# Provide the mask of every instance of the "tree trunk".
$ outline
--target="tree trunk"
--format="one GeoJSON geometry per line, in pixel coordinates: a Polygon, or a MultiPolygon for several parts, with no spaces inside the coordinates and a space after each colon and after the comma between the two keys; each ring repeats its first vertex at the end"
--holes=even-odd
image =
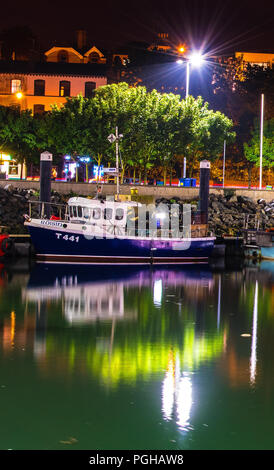
{"type": "Polygon", "coordinates": [[[135,185],[136,175],[136,169],[134,166],[133,175],[133,182],[135,185]]]}
{"type": "Polygon", "coordinates": [[[252,188],[251,187],[251,178],[252,168],[249,164],[248,167],[248,189],[252,188]]]}
{"type": "Polygon", "coordinates": [[[168,168],[164,167],[163,178],[164,176],[164,186],[166,186],[167,173],[167,169],[168,168]]]}
{"type": "Polygon", "coordinates": [[[170,186],[172,185],[172,168],[170,168],[170,172],[169,176],[170,186]]]}
{"type": "Polygon", "coordinates": [[[188,167],[189,171],[188,169],[189,176],[187,177],[192,178],[193,172],[193,163],[189,163],[188,167]]]}
{"type": "Polygon", "coordinates": [[[145,169],[144,181],[144,185],[147,185],[147,169],[145,169]]]}

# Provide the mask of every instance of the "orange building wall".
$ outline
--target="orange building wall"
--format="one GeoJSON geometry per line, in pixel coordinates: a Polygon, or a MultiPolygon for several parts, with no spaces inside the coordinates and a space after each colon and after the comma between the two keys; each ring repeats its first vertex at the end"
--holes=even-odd
{"type": "Polygon", "coordinates": [[[251,64],[268,64],[271,68],[274,64],[274,53],[270,54],[271,53],[263,53],[243,52],[236,52],[235,55],[236,58],[240,58],[242,57],[243,62],[246,62],[251,64]]]}
{"type": "Polygon", "coordinates": [[[0,76],[0,105],[8,106],[13,105],[20,105],[21,109],[29,109],[32,111],[35,104],[45,105],[45,111],[50,110],[52,104],[60,105],[66,102],[66,97],[59,97],[59,82],[65,80],[70,81],[71,85],[70,90],[70,96],[76,96],[80,94],[84,96],[85,90],[85,82],[91,81],[96,83],[96,88],[107,84],[107,77],[94,77],[88,76],[84,77],[64,76],[34,75],[30,75],[2,74],[0,76]],[[11,94],[11,86],[10,88],[11,79],[22,79],[22,90],[23,96],[19,101],[16,96],[11,94]],[[34,95],[34,80],[37,79],[45,80],[45,96],[38,96],[34,95]]]}

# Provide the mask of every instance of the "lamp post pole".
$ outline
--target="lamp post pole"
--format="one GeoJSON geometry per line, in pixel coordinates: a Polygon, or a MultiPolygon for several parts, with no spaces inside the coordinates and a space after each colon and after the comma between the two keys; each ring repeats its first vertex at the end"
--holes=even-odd
{"type": "Polygon", "coordinates": [[[190,69],[190,64],[189,60],[187,60],[186,65],[186,93],[185,98],[187,99],[189,95],[189,85],[190,69]]]}
{"type": "Polygon", "coordinates": [[[225,166],[226,150],[226,140],[224,140],[224,144],[223,157],[223,189],[225,185],[225,166]]]}
{"type": "Polygon", "coordinates": [[[263,149],[263,130],[264,112],[264,94],[262,94],[261,97],[261,117],[260,136],[260,167],[259,184],[259,188],[261,191],[262,187],[262,167],[263,149]]]}
{"type": "Polygon", "coordinates": [[[119,182],[119,140],[118,127],[117,125],[115,131],[115,135],[116,141],[115,139],[116,149],[116,167],[117,177],[116,175],[117,181],[117,199],[119,202],[119,195],[120,191],[119,182]]]}
{"type": "MultiPolygon", "coordinates": [[[[187,60],[186,65],[186,90],[185,99],[187,99],[189,95],[189,87],[190,69],[190,64],[189,60],[187,60]]],[[[186,178],[186,161],[187,163],[186,157],[184,157],[183,172],[183,178],[186,178]]]]}

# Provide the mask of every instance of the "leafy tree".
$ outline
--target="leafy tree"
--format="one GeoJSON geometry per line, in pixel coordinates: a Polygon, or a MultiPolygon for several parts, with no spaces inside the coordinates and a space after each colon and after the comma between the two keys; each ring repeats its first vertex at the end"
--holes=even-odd
{"type": "Polygon", "coordinates": [[[209,110],[208,104],[203,102],[202,97],[195,100],[192,96],[182,102],[179,95],[170,94],[162,94],[154,90],[148,93],[145,87],[130,87],[125,83],[106,85],[96,90],[94,98],[87,99],[80,96],[68,99],[64,106],[60,108],[55,106],[49,114],[43,119],[37,132],[37,145],[45,144],[48,149],[55,149],[56,153],[75,155],[89,155],[99,164],[115,161],[115,144],[110,144],[107,138],[110,133],[114,133],[117,125],[124,138],[119,142],[123,165],[123,170],[132,168],[134,172],[134,178],[138,170],[140,179],[142,171],[146,182],[148,172],[156,166],[162,167],[165,181],[168,168],[174,167],[175,155],[183,155],[189,158],[191,168],[198,159],[206,157],[212,159],[216,158],[222,148],[224,139],[232,139],[234,135],[231,131],[232,123],[227,117],[220,113],[209,110]]]}
{"type": "MultiPolygon", "coordinates": [[[[235,138],[235,134],[232,130],[233,126],[233,122],[223,114],[209,109],[208,103],[204,103],[200,96],[196,100],[190,96],[182,104],[187,124],[187,130],[182,141],[181,155],[188,158],[189,176],[192,176],[192,171],[199,160],[206,158],[212,161],[218,157],[222,151],[224,140],[231,142],[235,138]]],[[[178,161],[181,161],[180,156],[178,161]]]]}
{"type": "MultiPolygon", "coordinates": [[[[269,169],[274,168],[274,117],[264,123],[263,148],[263,155],[262,162],[263,166],[269,169]]],[[[260,122],[256,121],[252,134],[251,138],[249,142],[244,144],[244,150],[247,160],[253,163],[258,167],[260,163],[260,128],[259,123],[260,122]]]]}
{"type": "Polygon", "coordinates": [[[37,152],[37,141],[34,129],[34,124],[33,119],[29,110],[21,111],[16,108],[0,106],[0,147],[1,151],[9,152],[19,162],[23,162],[26,158],[30,160],[34,159],[37,152]]]}

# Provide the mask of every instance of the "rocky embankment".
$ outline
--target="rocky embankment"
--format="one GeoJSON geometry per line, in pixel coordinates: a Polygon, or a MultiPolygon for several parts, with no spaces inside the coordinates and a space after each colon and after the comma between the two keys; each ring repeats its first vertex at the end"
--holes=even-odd
{"type": "Polygon", "coordinates": [[[256,202],[247,197],[234,195],[225,197],[218,195],[210,194],[209,211],[209,229],[217,235],[229,234],[230,235],[238,235],[241,230],[246,227],[252,229],[256,228],[263,229],[274,227],[274,200],[268,204],[264,199],[260,199],[256,202]]]}
{"type": "MultiPolygon", "coordinates": [[[[216,194],[209,194],[209,212],[208,216],[209,230],[215,235],[221,236],[224,235],[239,235],[242,229],[247,227],[251,229],[255,228],[264,229],[274,227],[274,200],[269,203],[262,199],[255,202],[250,198],[242,196],[237,196],[232,193],[225,196],[216,194]]],[[[169,200],[162,198],[156,201],[156,203],[177,203],[181,205],[185,203],[177,198],[169,200]]],[[[192,211],[196,211],[198,206],[198,199],[191,202],[192,207],[192,211]]],[[[184,201],[188,203],[190,201],[184,201]]]]}
{"type": "MultiPolygon", "coordinates": [[[[274,227],[274,199],[271,203],[267,203],[262,199],[255,202],[248,198],[241,196],[236,196],[232,193],[225,196],[213,194],[209,196],[209,230],[216,235],[230,234],[228,235],[238,235],[245,226],[247,220],[249,228],[267,228],[274,227]]],[[[39,201],[39,193],[31,189],[19,189],[7,184],[4,189],[0,187],[0,224],[5,232],[12,234],[18,234],[27,232],[24,226],[24,214],[28,213],[30,200],[35,201],[39,201]]],[[[52,192],[51,201],[56,204],[64,204],[73,194],[62,195],[56,192],[52,192]]],[[[176,197],[172,199],[165,199],[163,198],[156,200],[156,204],[161,202],[166,204],[177,203],[181,205],[185,202],[176,197]]],[[[198,201],[196,200],[191,202],[193,210],[197,208],[198,201]]]]}
{"type": "MultiPolygon", "coordinates": [[[[3,232],[11,234],[23,234],[28,232],[24,224],[24,214],[29,214],[29,201],[39,201],[39,193],[32,189],[19,189],[7,184],[4,188],[0,187],[0,225],[3,232]]],[[[60,195],[59,193],[53,192],[51,199],[53,203],[60,204],[64,204],[69,196],[60,195]]],[[[32,212],[34,216],[37,212],[38,204],[32,204],[32,212]]]]}

